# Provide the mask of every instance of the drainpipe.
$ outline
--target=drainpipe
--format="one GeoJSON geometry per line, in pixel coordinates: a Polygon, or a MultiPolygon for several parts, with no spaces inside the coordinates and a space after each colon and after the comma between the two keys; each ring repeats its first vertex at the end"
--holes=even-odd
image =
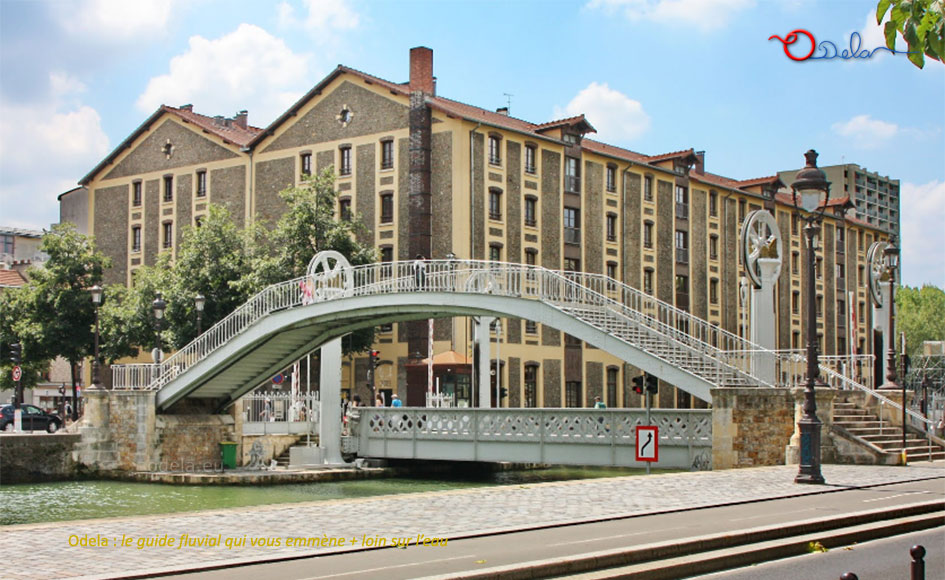
{"type": "MultiPolygon", "coordinates": [[[[469,182],[470,204],[470,227],[469,260],[475,259],[474,251],[475,245],[475,218],[474,183],[474,136],[483,123],[479,122],[470,132],[469,143],[469,163],[470,167],[469,182]]],[[[467,353],[469,350],[469,316],[465,317],[465,333],[467,344],[467,353]]],[[[475,359],[472,364],[476,365],[475,359]]]]}
{"type": "Polygon", "coordinates": [[[244,222],[248,227],[254,220],[254,209],[255,205],[254,186],[254,168],[253,151],[250,147],[245,147],[240,150],[249,155],[249,179],[246,208],[244,218],[244,222]]]}

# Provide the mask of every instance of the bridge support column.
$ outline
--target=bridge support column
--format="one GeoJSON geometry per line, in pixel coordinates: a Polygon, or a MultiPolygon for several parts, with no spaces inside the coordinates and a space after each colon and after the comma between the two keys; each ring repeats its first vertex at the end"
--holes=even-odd
{"type": "Polygon", "coordinates": [[[342,352],[341,338],[332,341],[320,347],[320,400],[321,410],[319,420],[319,447],[323,450],[324,464],[339,464],[344,463],[341,454],[341,386],[342,352]]]}
{"type": "MultiPolygon", "coordinates": [[[[760,289],[752,289],[750,333],[751,341],[755,344],[773,350],[777,348],[775,333],[774,285],[777,280],[776,276],[780,260],[775,258],[758,258],[758,263],[762,285],[760,289]]],[[[755,375],[773,385],[776,378],[775,359],[769,356],[763,356],[759,353],[754,353],[752,357],[752,368],[755,375]]]]}
{"type": "MultiPolygon", "coordinates": [[[[882,281],[879,285],[881,289],[880,293],[882,300],[882,304],[878,306],[873,303],[873,328],[881,333],[882,339],[881,350],[877,351],[875,343],[869,346],[874,349],[875,358],[873,363],[875,376],[881,378],[880,382],[874,385],[874,388],[878,388],[885,379],[887,372],[887,352],[892,338],[890,334],[888,307],[889,308],[889,281],[882,281]]],[[[871,332],[867,339],[871,344],[874,340],[871,332]]],[[[855,303],[849,306],[856,308],[855,303]]]]}
{"type": "Polygon", "coordinates": [[[490,317],[481,316],[474,319],[475,340],[478,345],[478,358],[475,362],[478,370],[478,399],[480,408],[487,408],[491,406],[491,379],[490,368],[491,352],[490,327],[494,318],[490,317]]]}

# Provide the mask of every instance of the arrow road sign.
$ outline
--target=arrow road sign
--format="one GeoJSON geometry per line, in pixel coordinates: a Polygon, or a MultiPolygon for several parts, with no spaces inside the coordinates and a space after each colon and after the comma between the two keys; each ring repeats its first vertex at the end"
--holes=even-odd
{"type": "Polygon", "coordinates": [[[659,441],[658,430],[658,426],[636,426],[636,460],[640,461],[657,462],[659,453],[658,445],[659,441]]]}

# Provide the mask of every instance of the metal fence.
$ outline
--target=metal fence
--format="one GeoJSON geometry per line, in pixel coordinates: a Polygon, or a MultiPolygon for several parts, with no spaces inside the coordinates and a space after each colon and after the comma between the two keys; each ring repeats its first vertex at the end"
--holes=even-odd
{"type": "Polygon", "coordinates": [[[278,391],[257,391],[243,396],[243,435],[270,434],[295,434],[314,433],[317,429],[320,408],[318,392],[301,393],[294,395],[290,392],[278,391]]]}

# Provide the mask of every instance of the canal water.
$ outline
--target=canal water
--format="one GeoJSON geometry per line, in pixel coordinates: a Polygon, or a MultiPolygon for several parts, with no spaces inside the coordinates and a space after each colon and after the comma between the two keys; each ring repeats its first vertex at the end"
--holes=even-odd
{"type": "Polygon", "coordinates": [[[420,478],[385,478],[362,480],[266,486],[193,486],[105,481],[84,481],[5,485],[0,486],[0,525],[49,522],[108,517],[146,515],[248,506],[331,500],[502,485],[518,485],[542,482],[620,476],[642,474],[643,470],[625,468],[578,468],[556,467],[520,471],[474,472],[448,478],[443,474],[420,478]]]}

